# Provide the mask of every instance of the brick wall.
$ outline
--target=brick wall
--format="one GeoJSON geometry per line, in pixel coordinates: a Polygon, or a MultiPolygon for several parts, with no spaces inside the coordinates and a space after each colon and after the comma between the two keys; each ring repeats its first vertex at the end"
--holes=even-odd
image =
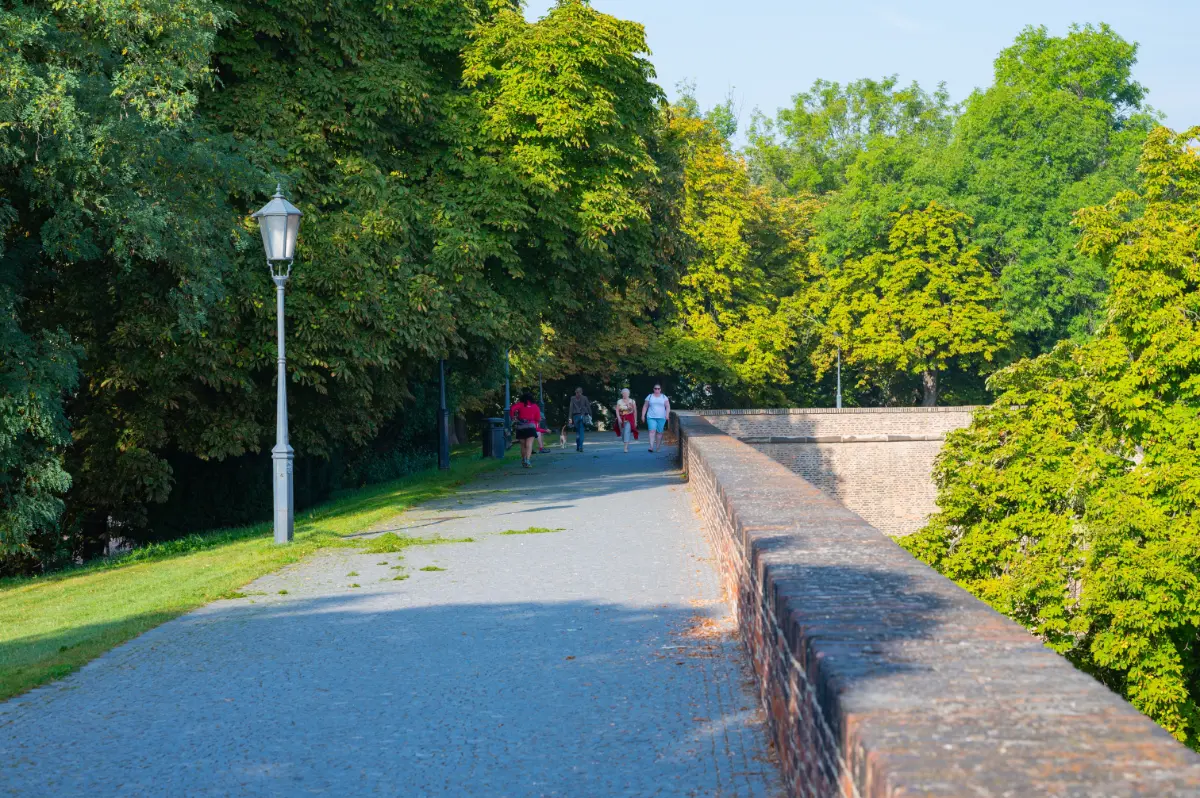
{"type": "Polygon", "coordinates": [[[793,472],[694,414],[673,414],[672,426],[679,435],[680,455],[750,655],[790,795],[810,798],[899,798],[903,796],[1047,796],[1111,798],[1200,796],[1200,758],[1089,676],[1078,671],[1016,625],[907,554],[884,535],[793,472]]]}
{"type": "Polygon", "coordinates": [[[930,408],[735,410],[702,411],[701,415],[718,428],[750,444],[821,489],[885,533],[896,538],[919,530],[936,507],[936,492],[931,476],[934,460],[940,450],[946,432],[969,425],[974,407],[930,408]]]}
{"type": "Polygon", "coordinates": [[[867,437],[891,434],[901,439],[904,435],[924,435],[943,436],[946,432],[969,425],[974,406],[958,407],[912,408],[807,408],[698,411],[698,413],[718,428],[738,438],[763,438],[769,436],[862,436],[867,437]]]}

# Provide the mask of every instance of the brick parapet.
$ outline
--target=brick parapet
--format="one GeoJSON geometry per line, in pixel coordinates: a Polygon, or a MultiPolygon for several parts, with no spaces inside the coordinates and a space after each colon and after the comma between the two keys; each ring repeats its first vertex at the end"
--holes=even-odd
{"type": "Polygon", "coordinates": [[[724,416],[765,415],[848,415],[909,414],[922,415],[955,414],[976,409],[979,406],[952,406],[918,407],[896,407],[844,408],[773,408],[729,409],[708,409],[688,411],[690,415],[704,417],[710,420],[724,416]]]}
{"type": "Polygon", "coordinates": [[[918,531],[937,508],[932,468],[948,432],[969,425],[975,406],[922,408],[789,408],[785,409],[700,411],[711,424],[759,449],[821,489],[889,535],[897,538],[918,531]]]}
{"type": "Polygon", "coordinates": [[[721,430],[742,439],[785,438],[863,438],[873,436],[944,436],[947,432],[969,425],[975,407],[958,407],[912,408],[800,408],[698,411],[701,415],[721,430]]]}
{"type": "Polygon", "coordinates": [[[777,462],[719,430],[703,416],[676,413],[671,424],[679,434],[680,454],[752,661],[790,795],[812,797],[899,798],[903,796],[1058,796],[1108,798],[1200,796],[1200,759],[1091,677],[1076,670],[1023,629],[919,562],[845,507],[777,462]]]}

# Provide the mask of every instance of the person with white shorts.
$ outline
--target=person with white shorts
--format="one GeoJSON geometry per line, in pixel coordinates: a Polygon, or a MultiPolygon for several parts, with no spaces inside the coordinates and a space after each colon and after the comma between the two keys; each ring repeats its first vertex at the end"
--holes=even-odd
{"type": "Polygon", "coordinates": [[[649,430],[650,446],[648,451],[652,453],[657,451],[660,446],[670,411],[669,398],[663,393],[661,384],[655,384],[652,393],[647,396],[643,404],[642,415],[643,419],[647,424],[649,430]]]}

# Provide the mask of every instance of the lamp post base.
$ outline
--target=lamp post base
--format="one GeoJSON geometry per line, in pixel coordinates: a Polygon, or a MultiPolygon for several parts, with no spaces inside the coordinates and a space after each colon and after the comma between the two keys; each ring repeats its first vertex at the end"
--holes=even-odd
{"type": "Polygon", "coordinates": [[[293,475],[294,451],[288,444],[277,444],[272,450],[273,482],[273,492],[274,508],[273,512],[274,532],[274,543],[279,544],[292,543],[294,536],[294,508],[293,475]]]}

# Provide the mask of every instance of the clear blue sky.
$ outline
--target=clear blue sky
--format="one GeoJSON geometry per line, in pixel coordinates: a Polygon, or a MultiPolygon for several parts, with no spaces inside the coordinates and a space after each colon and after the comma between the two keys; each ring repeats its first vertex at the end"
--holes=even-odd
{"type": "MultiPolygon", "coordinates": [[[[963,99],[975,88],[990,85],[993,58],[1026,25],[1046,25],[1053,34],[1064,34],[1071,22],[1108,22],[1123,38],[1140,44],[1135,78],[1149,89],[1148,103],[1166,115],[1166,124],[1179,130],[1200,123],[1200,74],[1192,67],[1200,34],[1200,1],[1126,0],[1041,0],[886,2],[783,0],[592,0],[597,10],[644,24],[660,84],[673,98],[679,80],[695,80],[700,104],[706,108],[722,101],[731,88],[741,111],[743,129],[755,107],[771,114],[818,78],[840,81],[897,74],[904,83],[914,79],[929,89],[944,80],[954,102],[963,99]]],[[[527,0],[526,16],[536,20],[552,6],[552,0],[527,0]]]]}

